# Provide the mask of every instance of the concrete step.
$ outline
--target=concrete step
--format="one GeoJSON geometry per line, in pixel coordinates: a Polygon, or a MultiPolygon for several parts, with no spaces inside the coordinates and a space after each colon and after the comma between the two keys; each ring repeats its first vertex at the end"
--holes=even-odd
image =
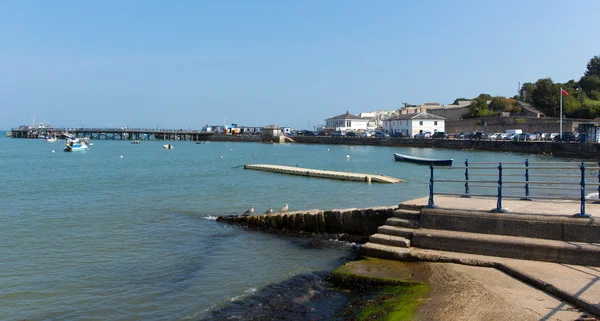
{"type": "Polygon", "coordinates": [[[378,234],[380,233],[376,234],[370,235],[369,242],[393,246],[405,248],[409,248],[410,246],[410,240],[403,237],[396,236],[384,234],[378,234]]]}
{"type": "MultiPolygon", "coordinates": [[[[600,241],[600,222],[593,218],[577,218],[569,216],[549,215],[535,215],[504,213],[496,213],[460,210],[423,208],[420,215],[420,227],[422,228],[490,234],[503,235],[566,241],[594,243],[600,241]]],[[[535,202],[528,203],[535,207],[535,202]]],[[[562,206],[557,203],[557,207],[562,206]]]]}
{"type": "Polygon", "coordinates": [[[361,255],[366,256],[379,258],[393,260],[404,260],[409,254],[409,249],[405,248],[375,243],[369,242],[362,245],[360,249],[361,255]]]}
{"type": "MultiPolygon", "coordinates": [[[[411,246],[420,248],[494,256],[521,259],[553,262],[569,264],[600,266],[600,244],[580,243],[512,236],[474,233],[426,229],[412,230],[411,246]]],[[[383,231],[396,233],[392,235],[405,237],[409,229],[404,228],[383,226],[379,230],[379,234],[383,231]]]]}
{"type": "Polygon", "coordinates": [[[389,225],[393,226],[411,228],[415,229],[419,228],[419,221],[417,220],[407,219],[392,217],[386,220],[385,225],[389,225]]]}
{"type": "Polygon", "coordinates": [[[398,209],[393,212],[393,216],[399,218],[415,220],[419,220],[420,216],[420,211],[416,210],[398,209]]]}
{"type": "Polygon", "coordinates": [[[398,207],[400,208],[398,209],[413,211],[419,211],[425,206],[423,205],[418,205],[410,203],[400,203],[398,207]]]}
{"type": "Polygon", "coordinates": [[[378,228],[378,232],[379,234],[383,234],[401,237],[405,238],[410,240],[412,237],[415,230],[410,228],[400,227],[388,225],[383,225],[378,228]]]}

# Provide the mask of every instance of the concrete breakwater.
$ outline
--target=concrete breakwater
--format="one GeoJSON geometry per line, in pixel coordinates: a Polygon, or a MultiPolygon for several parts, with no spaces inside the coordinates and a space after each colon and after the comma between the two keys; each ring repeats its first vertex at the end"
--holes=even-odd
{"type": "MultiPolygon", "coordinates": [[[[600,144],[596,143],[575,143],[577,142],[566,143],[542,141],[536,142],[526,142],[494,140],[427,139],[396,138],[354,137],[305,136],[294,136],[295,143],[312,144],[355,145],[380,146],[396,146],[409,147],[440,148],[464,150],[465,149],[524,153],[535,154],[543,154],[559,156],[572,157],[591,158],[596,159],[600,158],[600,144]]],[[[260,136],[243,136],[221,135],[215,135],[204,138],[203,140],[212,141],[253,142],[260,142],[260,136]]]]}
{"type": "Polygon", "coordinates": [[[589,158],[600,158],[600,144],[594,143],[534,142],[523,142],[513,141],[491,140],[429,139],[389,138],[381,138],[341,137],[299,136],[294,138],[297,143],[316,144],[370,145],[375,146],[428,147],[454,149],[467,149],[510,152],[541,154],[546,154],[558,156],[567,156],[589,158]]]}
{"type": "Polygon", "coordinates": [[[352,208],[348,209],[318,210],[302,211],[264,215],[234,215],[218,217],[217,221],[225,223],[247,227],[253,229],[277,232],[301,234],[305,233],[316,234],[346,234],[354,236],[353,239],[359,240],[363,237],[365,238],[377,232],[377,229],[385,223],[387,219],[393,216],[394,210],[398,209],[398,206],[393,206],[387,207],[379,207],[360,209],[352,208]]]}

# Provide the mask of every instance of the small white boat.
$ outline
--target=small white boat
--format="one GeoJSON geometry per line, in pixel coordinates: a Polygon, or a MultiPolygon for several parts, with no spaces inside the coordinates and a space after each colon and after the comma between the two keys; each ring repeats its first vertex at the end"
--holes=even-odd
{"type": "Polygon", "coordinates": [[[46,138],[46,142],[53,143],[57,141],[57,138],[55,137],[48,137],[50,138],[46,138]]]}
{"type": "Polygon", "coordinates": [[[162,146],[166,149],[173,149],[173,145],[167,144],[162,146]]]}
{"type": "Polygon", "coordinates": [[[140,144],[141,143],[140,140],[135,140],[130,143],[132,144],[140,144]]]}
{"type": "Polygon", "coordinates": [[[67,152],[81,151],[85,151],[89,150],[89,147],[84,140],[83,142],[76,138],[74,139],[67,139],[66,146],[64,147],[64,151],[67,152]]]}

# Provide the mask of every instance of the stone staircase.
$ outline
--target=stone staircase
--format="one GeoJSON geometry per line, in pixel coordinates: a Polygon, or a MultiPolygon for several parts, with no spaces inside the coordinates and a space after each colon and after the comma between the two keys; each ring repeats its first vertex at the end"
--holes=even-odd
{"type": "Polygon", "coordinates": [[[600,241],[600,223],[590,219],[579,219],[561,216],[548,217],[531,215],[519,215],[503,213],[496,214],[487,212],[463,212],[446,209],[435,209],[406,207],[402,206],[393,212],[393,217],[388,218],[384,225],[379,227],[377,233],[370,236],[369,242],[360,247],[363,255],[390,259],[402,259],[403,255],[410,252],[411,247],[415,248],[466,253],[501,257],[583,265],[600,266],[600,244],[593,244],[600,241]]]}

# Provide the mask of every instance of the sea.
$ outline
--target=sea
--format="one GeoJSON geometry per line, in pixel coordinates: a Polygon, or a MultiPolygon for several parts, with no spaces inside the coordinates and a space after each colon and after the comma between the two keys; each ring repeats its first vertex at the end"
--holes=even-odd
{"type": "MultiPolygon", "coordinates": [[[[241,214],[253,205],[260,214],[270,207],[277,211],[287,204],[291,210],[358,208],[395,205],[408,200],[426,196],[429,190],[430,167],[393,161],[393,153],[436,158],[453,158],[459,167],[467,158],[471,162],[486,162],[496,166],[498,162],[565,162],[578,160],[527,154],[424,148],[304,144],[277,144],[218,142],[197,143],[172,140],[173,150],[165,150],[161,141],[144,141],[136,145],[128,141],[96,140],[88,152],[63,152],[64,142],[49,143],[39,139],[14,139],[0,132],[0,284],[0,320],[334,320],[336,311],[348,300],[348,294],[333,289],[323,280],[329,271],[356,257],[360,245],[340,241],[335,236],[327,239],[300,238],[263,233],[216,222],[217,216],[241,214]],[[399,184],[352,182],[286,175],[242,169],[248,163],[286,165],[321,169],[390,175],[407,181],[399,184]]],[[[435,170],[436,178],[464,179],[464,170],[435,170]]],[[[438,184],[436,191],[461,192],[463,184],[438,184]]],[[[545,191],[549,195],[577,195],[577,191],[545,191]]]]}

